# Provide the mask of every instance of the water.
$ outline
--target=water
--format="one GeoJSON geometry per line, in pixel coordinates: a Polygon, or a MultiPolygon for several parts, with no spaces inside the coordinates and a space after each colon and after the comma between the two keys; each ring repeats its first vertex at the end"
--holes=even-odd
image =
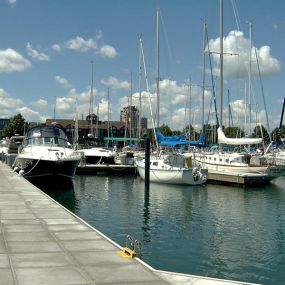
{"type": "Polygon", "coordinates": [[[139,177],[129,176],[83,176],[75,176],[73,184],[58,187],[54,185],[48,189],[40,185],[43,190],[67,208],[122,246],[125,245],[126,235],[130,235],[142,242],[142,259],[154,268],[197,275],[273,285],[285,284],[285,177],[280,178],[264,188],[246,188],[218,185],[194,186],[174,186],[151,184],[149,192],[145,192],[144,183],[139,177]]]}

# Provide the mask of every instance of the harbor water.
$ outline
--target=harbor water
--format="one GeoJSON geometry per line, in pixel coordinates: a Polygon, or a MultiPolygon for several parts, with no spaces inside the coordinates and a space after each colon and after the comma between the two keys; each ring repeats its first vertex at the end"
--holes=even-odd
{"type": "Polygon", "coordinates": [[[285,284],[285,177],[279,178],[267,186],[256,188],[249,188],[211,184],[200,186],[183,186],[151,184],[149,191],[144,191],[144,182],[138,176],[86,175],[77,175],[72,183],[65,185],[58,185],[36,184],[44,191],[53,198],[97,229],[119,244],[124,246],[127,234],[140,241],[142,245],[142,254],[141,259],[156,269],[179,272],[190,274],[270,285],[280,285],[285,284]]]}

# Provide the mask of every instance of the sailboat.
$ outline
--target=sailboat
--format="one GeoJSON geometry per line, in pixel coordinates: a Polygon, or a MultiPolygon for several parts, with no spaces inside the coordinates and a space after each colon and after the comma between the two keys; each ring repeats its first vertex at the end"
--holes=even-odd
{"type": "MultiPolygon", "coordinates": [[[[152,182],[167,184],[171,184],[200,185],[206,182],[208,177],[208,173],[207,169],[203,169],[200,165],[196,165],[194,161],[192,164],[192,158],[186,158],[180,154],[174,153],[170,153],[166,154],[159,151],[159,145],[157,142],[157,149],[156,154],[150,155],[150,163],[149,167],[150,171],[149,181],[152,182]]],[[[157,130],[161,138],[162,136],[159,127],[159,106],[160,102],[159,93],[159,77],[160,79],[159,70],[159,9],[157,9],[157,76],[157,80],[156,84],[157,92],[157,128],[155,128],[153,122],[153,130],[156,137],[157,130]]],[[[145,158],[139,155],[135,157],[135,164],[137,168],[139,174],[142,179],[145,179],[145,158]]]]}
{"type": "MultiPolygon", "coordinates": [[[[87,138],[84,139],[85,143],[84,147],[80,149],[81,154],[82,152],[83,157],[80,166],[84,166],[87,164],[114,164],[115,162],[116,151],[110,149],[106,147],[98,146],[98,141],[95,136],[94,138],[93,119],[94,115],[93,110],[93,61],[91,62],[92,66],[91,86],[90,95],[90,108],[89,112],[90,120],[90,132],[87,137],[87,138]]],[[[97,125],[98,123],[98,117],[97,120],[97,125]]]]}
{"type": "Polygon", "coordinates": [[[218,142],[220,146],[218,150],[202,150],[192,153],[191,155],[194,161],[207,168],[209,172],[209,178],[214,180],[230,182],[236,182],[241,183],[239,177],[243,177],[245,178],[243,183],[253,184],[257,183],[258,184],[268,181],[285,174],[285,167],[278,165],[273,160],[269,161],[262,153],[238,152],[227,152],[223,151],[221,146],[224,144],[229,145],[237,145],[241,146],[258,145],[262,144],[262,139],[258,138],[230,138],[226,137],[222,129],[223,99],[223,0],[220,0],[220,93],[221,97],[220,116],[220,121],[217,122],[219,126],[217,131],[218,135],[218,142]]]}

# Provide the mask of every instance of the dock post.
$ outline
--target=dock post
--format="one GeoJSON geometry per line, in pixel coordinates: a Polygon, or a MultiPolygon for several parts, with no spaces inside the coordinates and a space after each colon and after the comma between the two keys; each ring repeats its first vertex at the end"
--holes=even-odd
{"type": "Polygon", "coordinates": [[[145,190],[149,191],[149,183],[150,167],[150,141],[149,137],[146,137],[145,140],[145,190]]]}

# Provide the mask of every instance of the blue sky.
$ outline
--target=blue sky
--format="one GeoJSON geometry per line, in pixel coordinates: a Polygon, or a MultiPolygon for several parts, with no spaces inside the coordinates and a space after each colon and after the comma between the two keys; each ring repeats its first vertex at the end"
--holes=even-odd
{"type": "MultiPolygon", "coordinates": [[[[66,118],[85,117],[89,112],[92,60],[94,71],[94,112],[99,111],[100,120],[107,120],[108,90],[112,120],[118,120],[120,110],[130,102],[130,95],[132,90],[132,104],[138,106],[139,77],[139,35],[142,35],[145,65],[143,71],[148,77],[141,77],[143,95],[141,112],[143,116],[150,117],[150,101],[155,111],[156,43],[156,8],[160,8],[160,122],[168,125],[174,130],[181,129],[190,122],[198,128],[201,124],[201,95],[203,56],[203,22],[207,21],[209,40],[209,49],[214,52],[219,52],[219,0],[82,0],[0,0],[0,118],[10,117],[20,112],[29,121],[43,121],[54,116],[54,106],[56,101],[56,118],[66,118]],[[191,104],[189,100],[189,82],[191,82],[191,104]]],[[[285,2],[281,0],[250,0],[224,0],[224,53],[228,53],[224,57],[224,120],[227,120],[227,94],[229,89],[234,125],[245,125],[245,100],[248,88],[248,63],[250,46],[248,21],[252,23],[252,41],[251,110],[252,118],[265,125],[265,109],[262,97],[262,91],[256,61],[257,56],[271,129],[278,126],[285,90],[284,62],[285,30],[285,2]]],[[[211,79],[209,75],[209,62],[206,58],[205,118],[208,117],[211,94],[211,79]]],[[[219,90],[219,54],[212,53],[213,70],[219,90]]]]}

